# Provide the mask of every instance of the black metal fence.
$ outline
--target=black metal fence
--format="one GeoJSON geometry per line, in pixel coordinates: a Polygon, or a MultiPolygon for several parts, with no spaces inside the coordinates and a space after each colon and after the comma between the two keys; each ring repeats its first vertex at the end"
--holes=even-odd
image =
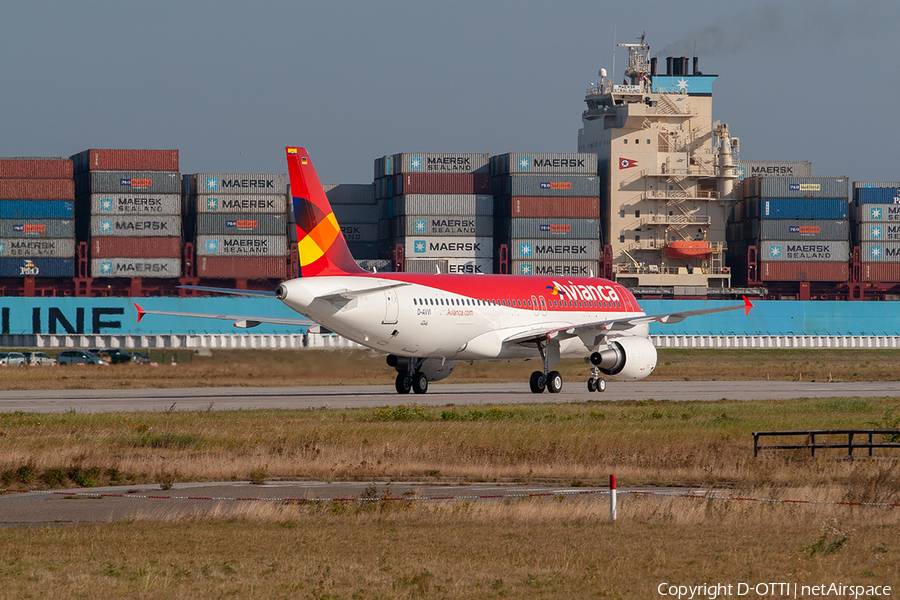
{"type": "Polygon", "coordinates": [[[842,429],[840,430],[806,430],[784,431],[769,431],[753,432],[754,444],[754,457],[757,457],[760,450],[777,449],[810,449],[811,456],[815,456],[816,449],[848,449],[848,456],[853,457],[854,449],[868,449],[868,456],[873,456],[874,448],[900,448],[900,430],[894,429],[842,429]],[[771,445],[763,446],[759,444],[761,436],[805,436],[805,440],[801,443],[782,445],[771,445]],[[822,439],[826,436],[846,436],[846,441],[835,442],[833,438],[822,439]]]}

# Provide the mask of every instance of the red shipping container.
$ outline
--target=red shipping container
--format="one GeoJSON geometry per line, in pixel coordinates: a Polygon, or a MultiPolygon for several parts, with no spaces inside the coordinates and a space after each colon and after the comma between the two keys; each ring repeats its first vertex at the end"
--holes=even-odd
{"type": "Polygon", "coordinates": [[[179,171],[179,150],[153,150],[141,149],[137,150],[119,149],[89,149],[72,156],[74,163],[74,172],[78,173],[86,171],[116,171],[120,170],[145,171],[179,171]]]}
{"type": "Polygon", "coordinates": [[[90,241],[91,258],[180,258],[182,254],[182,241],[180,237],[93,237],[90,241]]]}
{"type": "Polygon", "coordinates": [[[199,256],[195,259],[197,276],[202,278],[225,279],[286,279],[296,277],[296,273],[292,273],[292,266],[290,257],[221,257],[199,256]]]}
{"type": "Polygon", "coordinates": [[[0,159],[0,178],[35,179],[73,179],[73,163],[72,159],[32,158],[24,158],[22,159],[0,159]]]}
{"type": "Polygon", "coordinates": [[[782,281],[809,281],[842,282],[849,281],[849,265],[845,262],[759,262],[758,275],[760,281],[769,281],[773,282],[782,281]]]}
{"type": "Polygon", "coordinates": [[[73,179],[0,179],[0,199],[25,200],[69,200],[74,201],[75,196],[73,179]]]}
{"type": "Polygon", "coordinates": [[[900,263],[862,263],[860,270],[860,279],[864,282],[876,282],[889,283],[900,282],[900,263]]]}
{"type": "Polygon", "coordinates": [[[394,176],[394,195],[431,194],[474,194],[487,195],[491,194],[491,183],[489,174],[400,174],[394,176]]]}
{"type": "Polygon", "coordinates": [[[498,197],[495,202],[495,217],[528,218],[584,218],[599,219],[599,198],[595,197],[531,197],[515,196],[516,197],[498,197]]]}

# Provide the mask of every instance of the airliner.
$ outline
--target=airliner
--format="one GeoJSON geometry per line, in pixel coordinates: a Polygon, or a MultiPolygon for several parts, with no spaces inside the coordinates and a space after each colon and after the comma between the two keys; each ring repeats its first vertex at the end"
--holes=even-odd
{"type": "Polygon", "coordinates": [[[449,377],[458,361],[537,360],[543,367],[532,372],[529,383],[533,393],[560,393],[564,381],[555,367],[562,358],[582,357],[590,371],[586,389],[600,393],[607,388],[603,375],[622,380],[639,380],[651,375],[657,364],[657,352],[649,337],[650,322],[675,323],[688,317],[741,309],[748,313],[753,304],[744,296],[744,303],[729,306],[647,315],[630,292],[617,282],[595,277],[516,276],[512,275],[369,272],[356,265],[306,149],[287,146],[286,151],[297,234],[301,277],[282,282],[275,291],[255,291],[196,286],[183,286],[207,292],[273,297],[304,317],[300,319],[144,310],[135,303],[139,321],[147,314],[199,317],[234,320],[237,327],[251,327],[264,323],[305,326],[318,325],[387,356],[387,364],[397,370],[395,384],[398,394],[427,393],[429,383],[449,377]]]}

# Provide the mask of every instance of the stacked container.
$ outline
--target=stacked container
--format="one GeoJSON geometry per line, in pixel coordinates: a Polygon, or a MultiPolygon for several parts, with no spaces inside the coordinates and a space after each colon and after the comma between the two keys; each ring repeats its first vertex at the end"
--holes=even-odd
{"type": "Polygon", "coordinates": [[[77,239],[88,243],[92,278],[177,278],[181,276],[181,258],[182,240],[179,159],[179,150],[154,150],[90,149],[74,155],[76,229],[77,239]]]}
{"type": "Polygon", "coordinates": [[[759,281],[808,281],[846,282],[849,276],[849,226],[848,179],[844,177],[751,177],[744,180],[743,199],[734,206],[727,229],[731,263],[739,277],[746,277],[742,263],[746,263],[747,246],[753,245],[757,247],[759,263],[757,276],[759,281]]]}
{"type": "MultiPolygon", "coordinates": [[[[379,241],[379,224],[380,212],[376,201],[374,184],[324,184],[324,190],[352,255],[357,262],[366,269],[374,261],[379,261],[381,255],[379,241]]],[[[383,267],[376,270],[385,270],[391,266],[389,260],[375,263],[383,267]]]]}
{"type": "Polygon", "coordinates": [[[61,158],[13,158],[0,160],[0,277],[74,277],[75,250],[73,161],[61,158]]]}
{"type": "Polygon", "coordinates": [[[494,241],[497,250],[504,244],[508,248],[509,270],[510,274],[529,275],[585,276],[597,275],[601,250],[599,207],[599,183],[596,154],[530,153],[509,153],[491,157],[492,184],[495,220],[494,241]]]}
{"type": "Polygon", "coordinates": [[[864,282],[900,282],[900,182],[854,182],[852,212],[854,223],[853,231],[855,244],[860,248],[860,280],[864,282]]]}
{"type": "Polygon", "coordinates": [[[406,272],[431,273],[492,273],[493,199],[490,194],[489,156],[485,154],[424,154],[402,153],[376,160],[376,195],[382,198],[382,213],[387,215],[393,247],[402,248],[406,272]]]}
{"type": "Polygon", "coordinates": [[[201,278],[220,279],[283,279],[297,277],[290,256],[293,226],[292,210],[288,197],[286,174],[203,173],[184,176],[182,184],[185,208],[185,237],[195,243],[196,261],[196,275],[201,278]]]}

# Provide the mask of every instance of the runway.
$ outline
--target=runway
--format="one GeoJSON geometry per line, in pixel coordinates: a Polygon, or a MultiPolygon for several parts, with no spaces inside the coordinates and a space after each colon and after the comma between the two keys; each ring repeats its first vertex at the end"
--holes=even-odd
{"type": "Polygon", "coordinates": [[[466,405],[490,405],[524,403],[644,400],[700,401],[853,397],[900,397],[900,382],[851,382],[697,381],[610,382],[604,393],[587,392],[585,381],[566,381],[560,394],[532,394],[525,383],[481,384],[432,384],[427,394],[398,395],[392,386],[345,386],[202,388],[103,390],[5,391],[0,394],[0,412],[104,412],[127,411],[294,409],[309,408],[362,408],[413,403],[425,406],[466,405]]]}

